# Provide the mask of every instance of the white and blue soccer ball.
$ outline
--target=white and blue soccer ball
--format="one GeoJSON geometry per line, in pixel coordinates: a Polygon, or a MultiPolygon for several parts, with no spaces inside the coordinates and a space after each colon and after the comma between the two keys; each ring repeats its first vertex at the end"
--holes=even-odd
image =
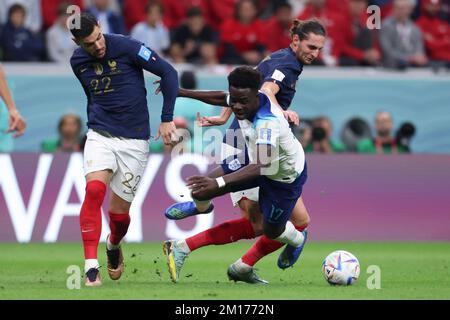
{"type": "Polygon", "coordinates": [[[360,265],[358,259],[354,255],[349,252],[342,250],[338,250],[329,254],[325,259],[322,264],[322,272],[326,280],[329,284],[336,285],[350,285],[354,283],[358,278],[360,273],[360,265]]]}

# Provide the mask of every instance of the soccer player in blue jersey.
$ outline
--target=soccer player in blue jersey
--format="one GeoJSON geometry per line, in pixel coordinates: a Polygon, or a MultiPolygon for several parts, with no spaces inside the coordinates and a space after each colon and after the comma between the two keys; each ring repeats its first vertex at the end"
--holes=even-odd
{"type": "Polygon", "coordinates": [[[80,214],[80,225],[84,248],[86,281],[86,286],[100,286],[101,282],[97,252],[102,225],[101,208],[108,185],[110,189],[109,214],[111,232],[108,237],[106,246],[108,275],[114,280],[119,279],[124,270],[123,256],[120,244],[127,232],[130,221],[129,210],[147,163],[150,137],[149,118],[143,69],[161,77],[161,88],[164,98],[160,125],[156,139],[162,136],[165,144],[171,144],[174,137],[173,111],[178,89],[178,76],[176,70],[168,63],[162,59],[152,50],[136,40],[120,35],[104,34],[95,17],[86,13],[73,17],[69,23],[74,40],[79,46],[71,58],[72,69],[82,86],[87,98],[88,128],[87,139],[84,151],[84,170],[86,178],[86,193],[80,214]]]}
{"type": "MultiPolygon", "coordinates": [[[[259,91],[262,80],[261,73],[250,67],[238,67],[228,77],[230,94],[229,105],[235,115],[248,149],[249,164],[235,171],[225,170],[220,165],[208,177],[196,176],[188,178],[188,185],[196,202],[207,207],[211,206],[211,199],[228,193],[259,186],[259,205],[262,215],[262,230],[257,230],[248,219],[233,220],[207,230],[197,237],[176,241],[166,241],[163,247],[168,259],[169,271],[173,282],[177,282],[184,262],[188,254],[201,246],[205,237],[214,244],[223,244],[247,238],[252,238],[261,233],[273,240],[297,248],[304,245],[305,234],[297,230],[289,220],[293,209],[301,195],[303,186],[307,178],[307,172],[304,151],[299,141],[295,138],[281,109],[277,104],[274,95],[269,91],[259,91]]],[[[241,280],[239,274],[243,271],[233,263],[228,270],[228,277],[233,280],[241,280]]],[[[178,208],[183,210],[183,206],[175,205],[173,209],[178,208]]]]}
{"type": "MultiPolygon", "coordinates": [[[[298,78],[302,72],[303,66],[311,64],[324,46],[326,33],[324,27],[316,20],[302,21],[295,20],[291,30],[292,42],[289,47],[275,52],[256,67],[263,74],[263,83],[261,89],[274,95],[278,104],[283,110],[285,117],[291,122],[298,124],[299,120],[296,113],[288,110],[296,92],[295,88],[298,78]]],[[[235,263],[242,265],[241,269],[248,271],[240,277],[243,281],[254,283],[259,281],[258,277],[253,273],[253,266],[264,256],[280,248],[283,245],[262,235],[243,257],[235,263]]],[[[233,204],[239,206],[243,215],[253,221],[257,220],[259,213],[258,201],[259,193],[258,188],[231,193],[233,204]]],[[[197,214],[211,212],[214,206],[206,207],[200,203],[188,202],[170,207],[166,212],[166,216],[170,219],[180,219],[197,214]]],[[[222,91],[196,91],[180,89],[179,95],[200,100],[209,104],[220,105],[224,102],[225,97],[222,91]]],[[[299,198],[292,214],[291,220],[299,231],[306,231],[310,218],[301,197],[299,198]]],[[[287,245],[285,250],[281,253],[277,263],[282,270],[294,265],[300,254],[303,246],[296,248],[287,245]]],[[[246,165],[248,159],[239,159],[239,157],[225,159],[222,167],[225,173],[237,170],[246,165]]],[[[225,123],[232,112],[230,108],[224,107],[220,118],[199,118],[200,122],[207,126],[225,123]]],[[[236,118],[230,128],[235,131],[238,127],[236,118]]],[[[208,245],[207,238],[202,238],[204,243],[198,246],[208,245]]]]}

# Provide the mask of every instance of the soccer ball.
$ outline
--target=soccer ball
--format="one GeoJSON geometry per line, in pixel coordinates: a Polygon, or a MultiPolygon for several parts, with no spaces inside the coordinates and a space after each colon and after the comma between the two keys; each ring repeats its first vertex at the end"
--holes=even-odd
{"type": "Polygon", "coordinates": [[[322,272],[326,280],[329,284],[336,285],[350,285],[355,282],[358,278],[360,273],[360,267],[358,259],[352,254],[346,251],[342,250],[338,250],[333,252],[326,257],[322,264],[322,272]]]}

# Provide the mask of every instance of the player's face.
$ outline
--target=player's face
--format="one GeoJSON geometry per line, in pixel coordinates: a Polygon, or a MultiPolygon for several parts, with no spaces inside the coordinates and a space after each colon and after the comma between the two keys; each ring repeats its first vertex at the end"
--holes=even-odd
{"type": "Polygon", "coordinates": [[[393,128],[393,122],[391,117],[389,113],[385,112],[381,112],[376,116],[375,123],[376,130],[378,134],[378,135],[383,137],[388,136],[390,135],[393,128]]]}
{"type": "Polygon", "coordinates": [[[293,41],[296,54],[297,58],[302,64],[309,65],[318,57],[325,44],[325,37],[321,35],[317,35],[313,33],[310,33],[307,39],[299,41],[298,36],[295,36],[293,41]]]}
{"type": "Polygon", "coordinates": [[[98,59],[99,59],[103,58],[106,54],[106,46],[105,39],[103,35],[100,27],[96,26],[91,34],[87,37],[82,39],[77,42],[80,46],[92,56],[98,59]]]}
{"type": "Polygon", "coordinates": [[[71,139],[79,136],[80,134],[80,130],[79,123],[76,117],[68,115],[69,116],[66,116],[62,124],[60,131],[61,136],[67,139],[71,139]]]}
{"type": "Polygon", "coordinates": [[[236,88],[231,85],[229,89],[230,95],[230,106],[235,115],[238,120],[243,120],[247,119],[252,118],[258,109],[259,105],[258,91],[253,89],[247,88],[236,88]]]}

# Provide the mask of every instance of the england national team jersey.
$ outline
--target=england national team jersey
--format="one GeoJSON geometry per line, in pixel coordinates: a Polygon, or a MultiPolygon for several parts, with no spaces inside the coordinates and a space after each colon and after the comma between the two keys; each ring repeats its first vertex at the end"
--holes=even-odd
{"type": "Polygon", "coordinates": [[[149,116],[146,91],[143,71],[144,69],[162,78],[161,87],[168,88],[164,94],[164,102],[161,120],[165,122],[172,121],[174,104],[178,91],[178,82],[177,73],[173,67],[162,59],[153,51],[134,39],[120,35],[105,34],[106,54],[102,59],[96,59],[80,48],[75,51],[71,59],[71,65],[74,73],[80,81],[87,97],[88,128],[107,133],[114,136],[132,139],[139,139],[146,140],[150,138],[149,116]]]}
{"type": "Polygon", "coordinates": [[[298,60],[292,49],[289,47],[275,52],[269,56],[258,65],[257,70],[263,75],[263,82],[273,82],[277,84],[280,89],[276,96],[276,98],[283,110],[287,110],[291,104],[296,92],[296,86],[298,79],[302,72],[303,66],[298,60]]]}
{"type": "Polygon", "coordinates": [[[264,93],[260,92],[260,108],[253,119],[239,120],[239,124],[245,139],[250,161],[254,162],[258,145],[265,144],[270,145],[275,148],[276,152],[273,158],[271,167],[267,169],[266,174],[269,179],[284,183],[292,183],[297,179],[304,169],[305,163],[305,155],[301,144],[293,134],[288,123],[279,107],[267,97],[264,93]]]}

